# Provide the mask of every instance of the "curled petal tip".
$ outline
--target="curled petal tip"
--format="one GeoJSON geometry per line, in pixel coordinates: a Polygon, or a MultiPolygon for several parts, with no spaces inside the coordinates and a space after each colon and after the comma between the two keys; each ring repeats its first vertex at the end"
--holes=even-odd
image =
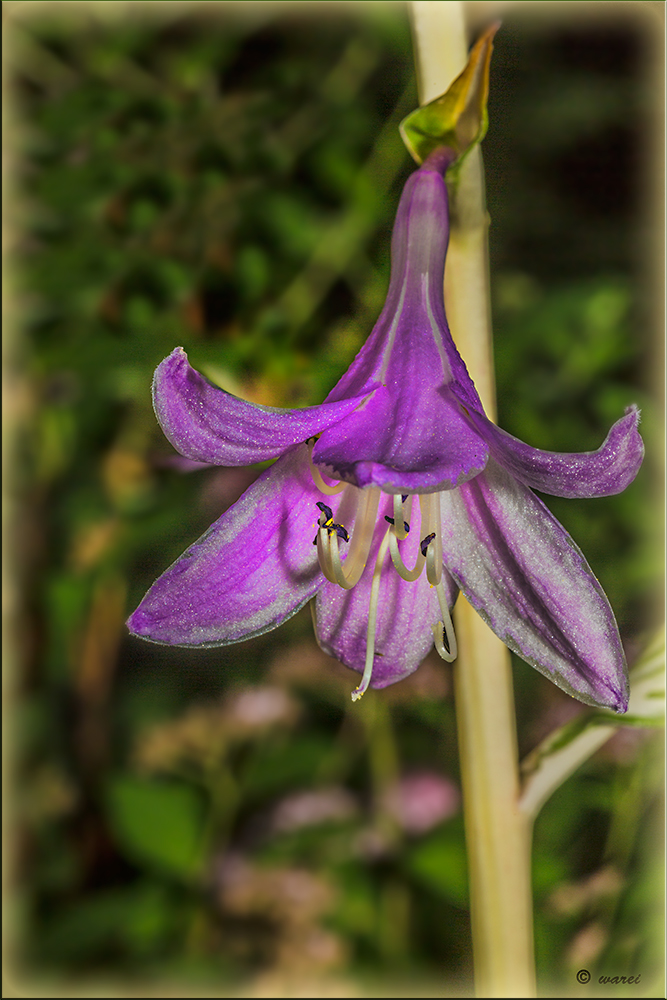
{"type": "Polygon", "coordinates": [[[131,634],[143,638],[150,639],[150,625],[143,613],[140,605],[126,621],[126,626],[131,634]]]}
{"type": "MultiPolygon", "coordinates": [[[[458,398],[460,413],[485,443],[494,459],[516,479],[532,489],[555,496],[589,498],[619,494],[633,482],[641,466],[644,455],[644,445],[638,430],[640,415],[638,407],[633,404],[626,408],[624,416],[614,423],[602,445],[596,451],[577,453],[559,453],[533,448],[494,425],[481,410],[470,409],[458,398]]],[[[455,386],[450,386],[447,391],[456,400],[459,395],[455,386]]]]}
{"type": "Polygon", "coordinates": [[[592,706],[612,711],[619,715],[623,715],[627,712],[629,701],[629,684],[625,659],[621,651],[616,677],[599,678],[597,685],[594,680],[590,688],[592,696],[588,701],[592,706]]]}
{"type": "Polygon", "coordinates": [[[277,457],[288,449],[320,433],[356,409],[373,388],[366,386],[361,394],[353,394],[342,400],[300,409],[282,409],[257,405],[236,397],[212,383],[190,365],[185,351],[179,346],[156,369],[153,382],[153,400],[156,416],[167,438],[180,454],[189,459],[214,465],[231,466],[247,465],[277,457]]]}

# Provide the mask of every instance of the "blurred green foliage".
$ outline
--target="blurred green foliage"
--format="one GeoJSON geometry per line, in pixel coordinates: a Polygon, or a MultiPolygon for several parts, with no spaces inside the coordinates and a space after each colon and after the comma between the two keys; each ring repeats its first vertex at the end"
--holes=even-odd
{"type": "MultiPolygon", "coordinates": [[[[15,707],[18,969],[76,985],[112,975],[122,996],[168,980],[173,995],[239,995],[288,996],[291,982],[334,982],[333,995],[471,995],[471,961],[463,828],[459,809],[455,721],[448,667],[429,658],[410,680],[350,705],[354,677],[316,648],[308,613],[243,646],[203,651],[162,648],[128,638],[122,622],[155,577],[251,483],[254,470],[177,471],[151,410],[150,385],[154,366],[180,343],[194,364],[224,387],[259,403],[295,406],[319,402],[359,350],[381,307],[388,282],[390,230],[400,189],[412,166],[398,136],[398,121],[417,104],[408,20],[403,4],[368,4],[335,10],[274,5],[159,5],[104,16],[91,5],[54,5],[34,16],[13,13],[9,67],[19,225],[15,271],[19,334],[12,347],[23,401],[14,489],[20,498],[12,547],[22,583],[20,696],[15,707]],[[408,779],[426,771],[432,784],[432,818],[416,828],[408,779]]],[[[654,481],[660,422],[646,376],[652,359],[649,289],[643,268],[642,153],[651,112],[644,88],[645,40],[632,17],[552,26],[508,17],[496,40],[485,143],[500,424],[536,446],[562,450],[595,449],[628,402],[641,404],[649,459],[634,485],[620,498],[549,504],[583,548],[612,601],[631,659],[640,647],[659,578],[654,481]]],[[[534,859],[538,968],[542,989],[569,995],[581,966],[597,974],[641,974],[649,997],[662,963],[654,925],[661,906],[655,864],[660,778],[654,741],[642,732],[622,733],[558,791],[537,822],[534,859]]],[[[522,751],[580,708],[518,660],[515,674],[522,751]]]]}

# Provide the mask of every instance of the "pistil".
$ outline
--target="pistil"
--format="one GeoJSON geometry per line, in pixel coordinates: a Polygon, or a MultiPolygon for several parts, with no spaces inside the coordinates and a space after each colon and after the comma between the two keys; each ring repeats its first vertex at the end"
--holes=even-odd
{"type": "Polygon", "coordinates": [[[369,606],[365,663],[361,683],[351,694],[352,701],[355,702],[361,698],[370,684],[375,656],[375,639],[377,619],[377,611],[382,570],[382,566],[386,556],[392,529],[388,528],[379,549],[374,568],[369,606]]]}

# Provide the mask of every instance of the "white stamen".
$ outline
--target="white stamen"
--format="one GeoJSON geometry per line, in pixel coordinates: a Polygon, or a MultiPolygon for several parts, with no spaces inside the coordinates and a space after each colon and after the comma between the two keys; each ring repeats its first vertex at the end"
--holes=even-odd
{"type": "Polygon", "coordinates": [[[317,536],[317,550],[319,563],[325,578],[332,583],[336,583],[345,589],[350,589],[359,581],[367,560],[372,540],[379,501],[379,489],[374,487],[363,489],[359,489],[343,481],[333,485],[326,482],[312,460],[313,443],[309,443],[308,448],[310,472],[314,483],[319,490],[326,495],[335,495],[348,488],[355,491],[357,495],[357,508],[354,525],[345,563],[341,560],[338,538],[336,533],[320,525],[317,536]]]}
{"type": "Polygon", "coordinates": [[[448,662],[453,662],[457,656],[457,643],[448,605],[447,597],[443,583],[439,581],[436,590],[443,620],[432,626],[436,649],[441,658],[448,662]],[[448,652],[443,641],[443,629],[446,636],[449,648],[448,652]]]}
{"type": "MultiPolygon", "coordinates": [[[[405,517],[397,509],[397,497],[394,495],[394,524],[390,539],[390,548],[391,556],[394,567],[403,580],[407,582],[413,582],[419,577],[423,569],[426,558],[419,550],[413,569],[409,569],[404,562],[397,543],[398,538],[406,538],[406,533],[399,534],[396,530],[397,523],[403,527],[403,521],[410,522],[412,508],[413,496],[409,496],[405,505],[405,517]]],[[[424,515],[422,506],[420,534],[424,536],[424,515]]]]}
{"type": "Polygon", "coordinates": [[[429,583],[435,587],[439,585],[442,575],[442,551],[441,528],[439,494],[428,494],[420,496],[420,503],[424,520],[429,523],[426,531],[422,530],[422,536],[433,533],[435,536],[427,547],[426,560],[426,572],[429,583]]]}
{"type": "Polygon", "coordinates": [[[410,570],[404,563],[398,547],[396,535],[390,530],[390,548],[391,556],[394,567],[403,580],[407,582],[412,582],[418,579],[422,572],[426,558],[419,551],[414,567],[410,570]]]}
{"type": "Polygon", "coordinates": [[[331,565],[330,548],[330,536],[327,529],[320,527],[317,534],[317,551],[319,563],[325,578],[332,583],[336,583],[336,579],[331,565]]]}
{"type": "Polygon", "coordinates": [[[361,683],[351,694],[352,701],[355,702],[361,698],[367,689],[371,680],[375,654],[375,639],[377,620],[377,611],[382,569],[382,565],[385,559],[392,531],[391,526],[387,531],[378,551],[372,580],[368,619],[366,657],[361,683]]]}
{"type": "Polygon", "coordinates": [[[379,488],[374,487],[357,490],[357,510],[347,555],[344,564],[341,559],[338,537],[334,532],[328,533],[325,546],[321,528],[318,537],[322,539],[322,547],[318,546],[318,555],[321,567],[326,578],[346,589],[352,589],[360,579],[367,561],[374,533],[380,494],[379,488]]]}
{"type": "Polygon", "coordinates": [[[341,481],[333,485],[326,483],[319,470],[312,461],[313,444],[308,444],[310,470],[313,481],[319,490],[326,495],[334,495],[343,491],[348,484],[345,482],[341,481]]]}
{"type": "MultiPolygon", "coordinates": [[[[433,533],[436,537],[428,544],[425,555],[420,550],[413,568],[409,569],[405,564],[400,554],[396,539],[391,537],[390,544],[392,561],[397,572],[407,582],[412,582],[418,579],[426,562],[428,575],[430,562],[431,566],[429,581],[434,586],[439,582],[437,558],[442,562],[442,551],[439,536],[440,529],[439,504],[437,495],[431,494],[424,494],[419,496],[421,516],[420,537],[424,539],[433,533]]],[[[406,502],[411,505],[412,497],[406,502]]]]}
{"type": "Polygon", "coordinates": [[[405,529],[405,523],[409,524],[409,520],[412,498],[409,496],[406,502],[405,515],[404,514],[404,506],[402,500],[402,495],[393,495],[393,515],[394,521],[393,532],[398,539],[402,540],[406,538],[408,533],[405,529]]]}

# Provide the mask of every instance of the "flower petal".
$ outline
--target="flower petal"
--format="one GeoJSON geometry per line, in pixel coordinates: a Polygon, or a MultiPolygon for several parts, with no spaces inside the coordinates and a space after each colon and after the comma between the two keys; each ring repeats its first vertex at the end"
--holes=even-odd
{"type": "Polygon", "coordinates": [[[452,340],[444,312],[443,281],[448,234],[447,185],[438,172],[425,167],[415,172],[406,183],[396,218],[392,242],[392,268],[390,286],[384,308],[369,339],[343,378],[327,398],[331,401],[367,392],[374,383],[382,386],[355,411],[324,432],[313,449],[313,461],[334,470],[336,475],[362,488],[374,483],[386,492],[430,492],[453,488],[483,470],[489,452],[483,440],[467,423],[456,402],[443,391],[452,383],[468,407],[482,409],[479,397],[452,340]]]}
{"type": "Polygon", "coordinates": [[[441,494],[443,562],[469,601],[506,645],[567,692],[585,703],[626,711],[628,695],[627,669],[616,622],[606,596],[577,546],[545,506],[530,490],[518,482],[491,459],[482,475],[457,490],[441,494]]]}
{"type": "Polygon", "coordinates": [[[153,382],[153,399],[156,415],[167,438],[181,454],[190,459],[217,465],[246,465],[275,457],[291,446],[307,440],[352,412],[374,388],[373,383],[361,395],[302,409],[288,410],[256,405],[238,398],[215,386],[189,365],[186,354],[182,348],[176,348],[157,368],[153,382]]]}
{"type": "Polygon", "coordinates": [[[490,453],[503,468],[526,486],[551,495],[572,498],[588,498],[612,495],[622,492],[635,478],[643,460],[644,446],[638,431],[639,409],[634,405],[627,408],[624,416],[613,425],[598,451],[579,453],[558,453],[533,448],[497,427],[481,412],[469,409],[460,403],[467,420],[488,446],[490,453]]]}
{"type": "Polygon", "coordinates": [[[388,493],[425,493],[454,488],[480,473],[487,463],[488,449],[478,434],[469,427],[456,405],[444,399],[430,383],[431,376],[426,367],[422,373],[407,370],[399,376],[393,389],[381,387],[355,412],[324,432],[313,448],[313,461],[331,471],[333,475],[362,488],[375,484],[388,493]]]}
{"type": "MultiPolygon", "coordinates": [[[[431,587],[424,572],[415,582],[406,582],[396,572],[387,553],[380,584],[375,641],[375,655],[371,683],[373,688],[383,688],[408,676],[416,670],[433,645],[432,626],[442,619],[435,589],[431,587]]],[[[357,584],[347,591],[334,584],[326,583],[318,594],[316,602],[316,638],[322,649],[354,670],[362,672],[365,664],[371,586],[378,550],[385,533],[386,524],[382,517],[377,526],[365,571],[357,584]]],[[[408,538],[399,544],[406,563],[413,565],[417,557],[420,535],[419,505],[414,503],[408,538]]],[[[450,607],[454,604],[458,591],[448,574],[444,571],[443,578],[450,607]]],[[[381,513],[393,514],[393,504],[389,502],[381,513]]]]}
{"type": "MultiPolygon", "coordinates": [[[[419,376],[431,375],[430,384],[451,383],[457,387],[458,395],[469,407],[481,408],[479,396],[451,337],[445,314],[443,283],[449,231],[448,196],[445,181],[438,172],[425,165],[408,178],[399,203],[392,238],[390,284],[384,307],[367,341],[348,370],[326,399],[337,400],[367,391],[369,382],[377,382],[400,389],[398,378],[406,364],[419,376]],[[392,378],[393,364],[399,365],[392,378]]],[[[412,391],[410,413],[418,397],[418,391],[412,391]]]]}
{"type": "Polygon", "coordinates": [[[312,544],[319,513],[314,503],[321,497],[310,476],[305,445],[285,455],[260,477],[227,512],[156,581],[127,623],[131,633],[156,642],[185,646],[211,646],[224,645],[261,634],[276,627],[300,609],[320,587],[323,579],[317,560],[317,548],[312,544]]]}

